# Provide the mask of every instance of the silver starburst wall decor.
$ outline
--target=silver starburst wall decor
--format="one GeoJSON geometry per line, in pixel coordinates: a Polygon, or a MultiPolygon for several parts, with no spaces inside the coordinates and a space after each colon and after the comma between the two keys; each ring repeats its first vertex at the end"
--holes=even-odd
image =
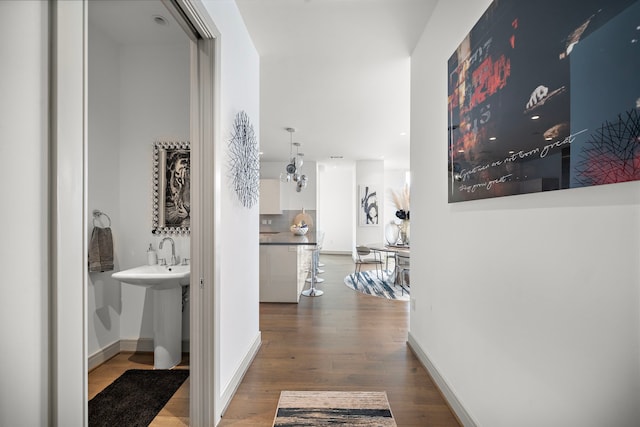
{"type": "Polygon", "coordinates": [[[251,208],[258,201],[259,195],[259,153],[256,139],[253,127],[248,116],[243,110],[236,114],[233,126],[232,135],[229,141],[229,169],[232,186],[239,200],[244,207],[251,208]]]}

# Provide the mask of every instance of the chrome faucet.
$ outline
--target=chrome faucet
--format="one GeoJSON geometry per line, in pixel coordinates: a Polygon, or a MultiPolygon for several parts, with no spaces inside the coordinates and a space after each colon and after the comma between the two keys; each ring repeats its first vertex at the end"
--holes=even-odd
{"type": "Polygon", "coordinates": [[[167,237],[163,238],[159,245],[159,249],[163,249],[163,245],[166,240],[167,240],[171,243],[171,247],[172,253],[170,261],[168,265],[172,266],[177,264],[177,262],[175,254],[175,244],[174,240],[170,237],[167,237]]]}

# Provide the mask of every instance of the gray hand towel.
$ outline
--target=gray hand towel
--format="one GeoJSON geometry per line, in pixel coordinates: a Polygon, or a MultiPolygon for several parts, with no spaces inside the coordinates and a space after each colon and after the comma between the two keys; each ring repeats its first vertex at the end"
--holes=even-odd
{"type": "Polygon", "coordinates": [[[100,272],[109,271],[114,269],[113,245],[111,229],[109,227],[103,228],[94,226],[89,244],[89,252],[88,256],[89,266],[89,272],[100,272]]]}

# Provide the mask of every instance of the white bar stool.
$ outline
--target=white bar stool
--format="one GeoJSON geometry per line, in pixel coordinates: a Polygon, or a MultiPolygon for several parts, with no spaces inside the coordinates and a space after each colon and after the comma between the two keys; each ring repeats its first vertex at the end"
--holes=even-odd
{"type": "Polygon", "coordinates": [[[311,276],[305,280],[308,282],[312,282],[315,281],[315,283],[320,283],[324,282],[324,278],[317,277],[317,275],[325,272],[319,269],[319,254],[322,247],[323,240],[324,236],[324,232],[318,230],[317,237],[318,241],[316,246],[312,254],[313,259],[312,260],[311,276]]]}
{"type": "MultiPolygon", "coordinates": [[[[316,288],[316,283],[319,283],[318,279],[315,274],[317,267],[317,255],[319,252],[319,245],[315,245],[317,246],[312,250],[311,258],[311,262],[310,277],[305,281],[310,282],[310,288],[306,290],[302,291],[301,295],[309,297],[314,297],[323,295],[323,291],[316,288]]],[[[324,281],[323,279],[319,279],[320,281],[324,281]]]]}

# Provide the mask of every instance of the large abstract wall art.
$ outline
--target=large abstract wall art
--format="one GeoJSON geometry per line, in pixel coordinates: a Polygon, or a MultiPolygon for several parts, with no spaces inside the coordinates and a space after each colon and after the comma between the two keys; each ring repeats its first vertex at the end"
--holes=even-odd
{"type": "Polygon", "coordinates": [[[495,0],[448,60],[449,202],[455,202],[544,191],[640,180],[640,0],[539,0],[535,1],[495,0]]]}
{"type": "Polygon", "coordinates": [[[233,126],[233,134],[229,141],[229,167],[230,183],[240,202],[246,208],[251,208],[258,202],[259,196],[259,173],[260,165],[258,144],[254,129],[249,117],[246,112],[241,111],[236,114],[233,126]]]}
{"type": "Polygon", "coordinates": [[[359,208],[360,216],[359,226],[377,226],[379,223],[378,210],[377,191],[369,185],[361,185],[359,188],[360,210],[359,208]]]}

